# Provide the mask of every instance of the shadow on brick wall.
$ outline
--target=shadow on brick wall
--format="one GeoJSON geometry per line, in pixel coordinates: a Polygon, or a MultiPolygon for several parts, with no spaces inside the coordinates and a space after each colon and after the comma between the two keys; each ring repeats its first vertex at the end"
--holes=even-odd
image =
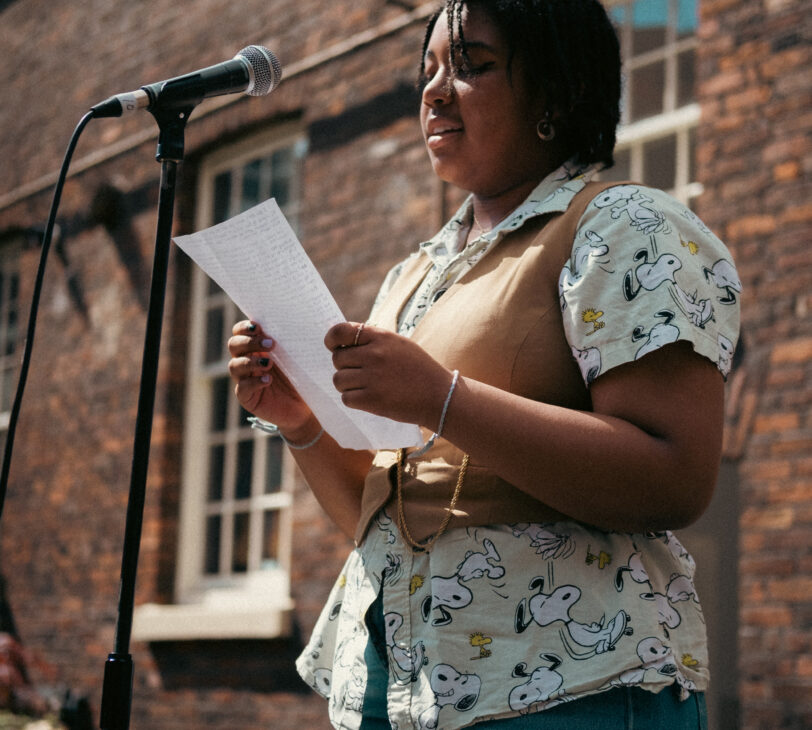
{"type": "Polygon", "coordinates": [[[234,689],[264,692],[296,692],[304,694],[312,692],[295,671],[294,663],[302,648],[301,642],[294,638],[267,640],[223,640],[156,642],[149,646],[165,690],[189,689],[234,689]]]}

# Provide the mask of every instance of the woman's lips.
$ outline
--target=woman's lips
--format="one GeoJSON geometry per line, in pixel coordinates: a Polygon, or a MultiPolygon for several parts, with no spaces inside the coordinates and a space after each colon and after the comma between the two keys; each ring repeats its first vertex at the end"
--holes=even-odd
{"type": "Polygon", "coordinates": [[[430,121],[427,126],[426,141],[427,145],[433,149],[442,146],[451,141],[463,132],[462,127],[456,123],[437,120],[435,121],[430,121]]]}

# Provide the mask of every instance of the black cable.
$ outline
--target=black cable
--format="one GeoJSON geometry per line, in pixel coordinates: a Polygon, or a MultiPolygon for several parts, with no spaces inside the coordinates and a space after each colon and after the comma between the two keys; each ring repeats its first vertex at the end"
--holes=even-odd
{"type": "Polygon", "coordinates": [[[2,518],[3,510],[7,489],[14,438],[29,368],[35,333],[37,315],[48,254],[50,248],[55,220],[71,158],[82,132],[94,115],[94,111],[89,111],[82,118],[75,129],[67,148],[55,189],[48,220],[43,236],[40,260],[33,292],[24,350],[15,397],[10,414],[2,467],[0,474],[0,518],[2,518]]]}

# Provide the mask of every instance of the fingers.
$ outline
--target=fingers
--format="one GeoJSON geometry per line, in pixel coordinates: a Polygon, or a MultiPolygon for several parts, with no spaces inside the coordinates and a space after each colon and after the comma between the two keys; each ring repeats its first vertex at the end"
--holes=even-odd
{"type": "Polygon", "coordinates": [[[232,357],[228,365],[229,375],[236,381],[240,381],[247,378],[259,378],[265,383],[269,382],[270,378],[268,377],[273,366],[272,360],[268,357],[260,355],[232,357]]]}
{"type": "Polygon", "coordinates": [[[370,342],[370,332],[364,323],[350,322],[344,322],[333,326],[327,333],[324,340],[325,346],[330,350],[334,352],[340,348],[344,348],[362,345],[370,342]]]}
{"type": "Polygon", "coordinates": [[[244,378],[237,381],[234,387],[234,392],[239,403],[248,411],[253,412],[261,400],[263,391],[268,387],[268,383],[262,382],[262,378],[244,378]]]}
{"type": "Polygon", "coordinates": [[[240,403],[246,406],[258,398],[262,389],[266,388],[271,381],[271,370],[274,364],[268,355],[275,343],[262,330],[258,324],[248,321],[236,323],[232,329],[233,335],[227,343],[231,357],[228,366],[229,374],[235,384],[235,392],[240,403]]]}
{"type": "Polygon", "coordinates": [[[274,340],[266,334],[258,324],[248,321],[244,321],[236,323],[232,330],[232,336],[228,341],[228,348],[232,358],[242,357],[253,353],[270,352],[275,344],[274,340]]]}

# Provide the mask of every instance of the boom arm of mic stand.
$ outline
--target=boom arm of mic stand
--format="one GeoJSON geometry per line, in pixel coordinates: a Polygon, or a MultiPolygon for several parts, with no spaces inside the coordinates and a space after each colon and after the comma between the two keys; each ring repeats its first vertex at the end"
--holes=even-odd
{"type": "Polygon", "coordinates": [[[128,730],[131,712],[134,669],[132,658],[129,652],[134,606],[136,576],[141,536],[161,337],[178,164],[183,159],[185,126],[194,105],[168,109],[158,109],[153,112],[160,129],[156,159],[162,164],[155,248],[134,440],[129,499],[127,509],[122,561],[118,619],[114,652],[108,655],[104,671],[100,725],[101,730],[128,730]]]}

